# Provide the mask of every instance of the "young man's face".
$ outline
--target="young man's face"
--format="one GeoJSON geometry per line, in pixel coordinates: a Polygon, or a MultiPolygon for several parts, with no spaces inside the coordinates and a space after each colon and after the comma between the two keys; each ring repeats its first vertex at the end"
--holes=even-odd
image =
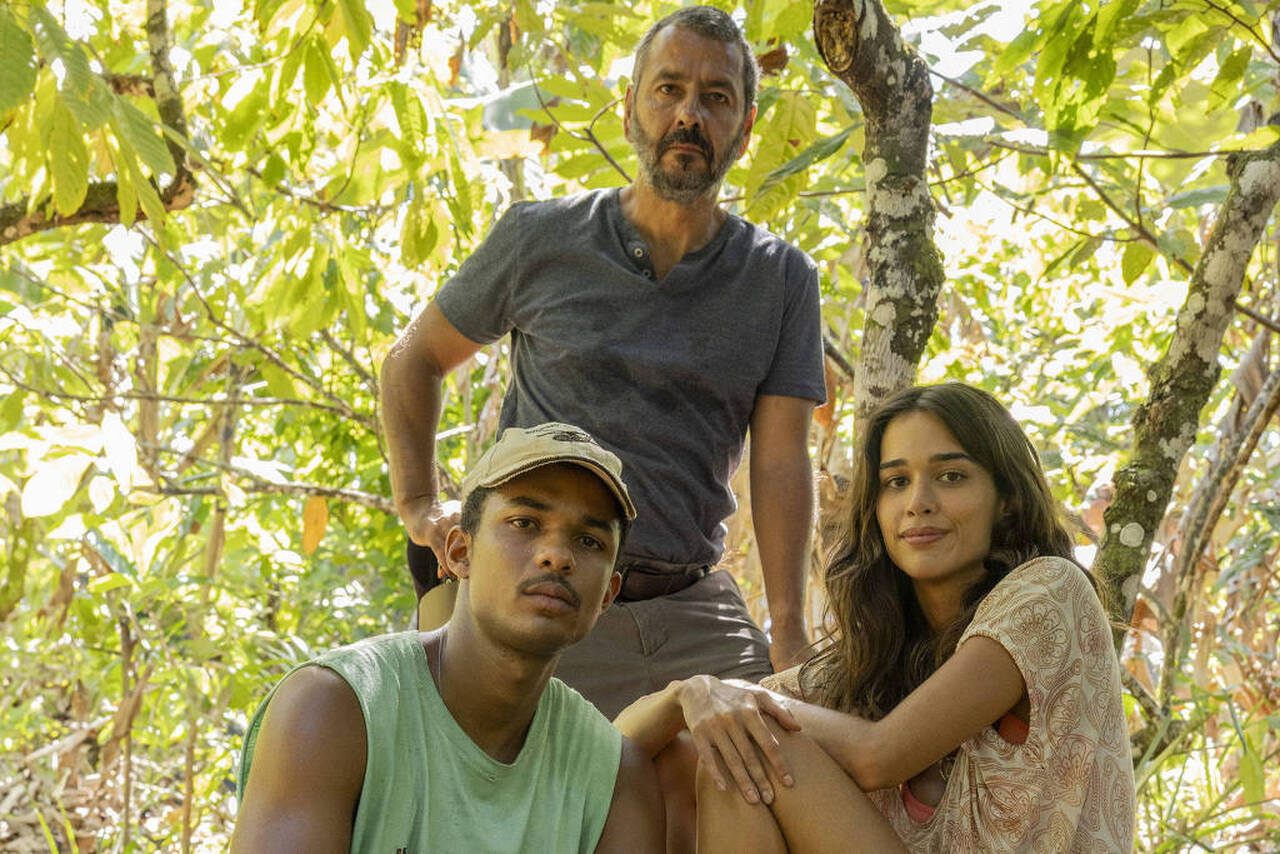
{"type": "Polygon", "coordinates": [[[667,200],[687,204],[716,190],[731,164],[742,154],[754,119],[754,107],[746,110],[742,79],[742,57],[737,45],[713,40],[678,26],[670,26],[659,32],[652,43],[639,79],[629,92],[625,112],[626,133],[638,156],[643,177],[667,200]]]}
{"type": "Polygon", "coordinates": [[[605,484],[587,469],[573,464],[554,464],[538,468],[498,486],[487,496],[474,536],[455,528],[448,537],[446,552],[452,568],[468,582],[468,606],[474,624],[500,644],[534,655],[553,655],[585,636],[619,590],[620,577],[613,573],[621,534],[620,505],[605,484]]]}

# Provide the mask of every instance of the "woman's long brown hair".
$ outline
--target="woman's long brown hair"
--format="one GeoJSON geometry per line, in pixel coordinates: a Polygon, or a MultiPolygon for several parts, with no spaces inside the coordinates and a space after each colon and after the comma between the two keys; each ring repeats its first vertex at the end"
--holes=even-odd
{"type": "Polygon", "coordinates": [[[1073,561],[1071,537],[1062,524],[1035,449],[1007,410],[992,395],[959,382],[909,388],[886,401],[871,415],[855,465],[850,494],[850,523],[825,574],[829,608],[834,618],[828,645],[801,668],[800,679],[811,699],[828,707],[880,720],[950,656],[984,596],[1014,568],[1036,556],[1056,555],[1073,561]],[[993,529],[991,550],[984,561],[986,575],[967,592],[961,613],[938,633],[931,632],[908,577],[888,557],[876,514],[882,439],[887,426],[897,416],[918,410],[938,416],[968,455],[991,474],[1006,510],[993,529]]]}

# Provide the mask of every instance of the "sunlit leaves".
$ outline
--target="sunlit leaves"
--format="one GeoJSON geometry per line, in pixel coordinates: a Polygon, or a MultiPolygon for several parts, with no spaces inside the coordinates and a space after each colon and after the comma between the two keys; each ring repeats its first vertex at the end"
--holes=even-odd
{"type": "Polygon", "coordinates": [[[756,132],[771,144],[759,148],[751,162],[745,184],[748,212],[766,219],[770,212],[797,192],[803,178],[800,169],[785,177],[774,176],[774,180],[766,187],[766,181],[772,174],[800,156],[813,141],[816,134],[816,111],[813,102],[801,92],[782,92],[756,132]]]}
{"type": "Polygon", "coordinates": [[[0,9],[0,55],[6,58],[0,65],[0,114],[21,104],[31,92],[35,84],[36,68],[33,43],[27,32],[20,27],[8,5],[2,5],[0,9]]]}

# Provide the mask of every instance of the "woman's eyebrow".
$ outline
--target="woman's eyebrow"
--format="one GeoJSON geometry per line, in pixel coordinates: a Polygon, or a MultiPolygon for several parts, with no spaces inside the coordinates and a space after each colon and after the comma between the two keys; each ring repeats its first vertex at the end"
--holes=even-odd
{"type": "MultiPolygon", "coordinates": [[[[937,454],[930,457],[930,462],[942,462],[960,459],[972,461],[971,456],[962,451],[937,454]]],[[[879,466],[879,470],[903,466],[907,464],[906,459],[896,459],[882,462],[879,466]]]]}

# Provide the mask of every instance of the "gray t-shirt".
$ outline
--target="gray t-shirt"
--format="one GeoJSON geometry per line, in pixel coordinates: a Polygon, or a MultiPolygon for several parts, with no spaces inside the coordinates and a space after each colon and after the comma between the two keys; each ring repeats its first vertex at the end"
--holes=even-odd
{"type": "Polygon", "coordinates": [[[736,507],[728,482],[738,464],[756,397],[760,394],[825,399],[817,272],[808,256],[765,230],[731,215],[708,245],[688,255],[662,280],[656,283],[647,245],[622,214],[617,188],[552,200],[514,204],[435,298],[442,313],[466,338],[486,345],[511,332],[513,369],[500,417],[501,426],[531,426],[551,419],[579,425],[620,456],[638,515],[627,548],[627,557],[685,564],[715,564],[723,551],[724,520],[736,507]]]}

